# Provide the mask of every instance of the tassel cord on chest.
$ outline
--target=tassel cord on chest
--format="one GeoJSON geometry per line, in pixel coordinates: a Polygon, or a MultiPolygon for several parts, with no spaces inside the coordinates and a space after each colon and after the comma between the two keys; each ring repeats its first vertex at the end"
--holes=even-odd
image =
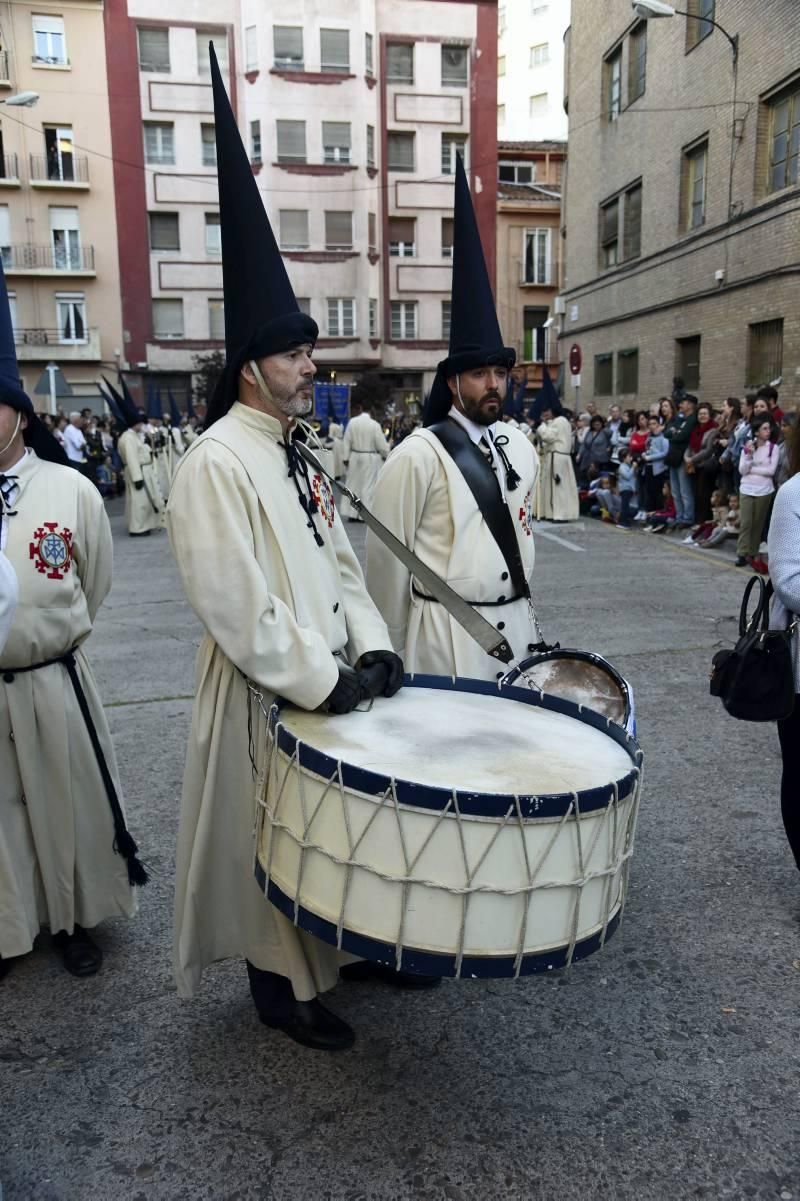
{"type": "Polygon", "coordinates": [[[307,518],[307,526],[311,531],[317,546],[322,547],[324,542],[317,528],[315,516],[319,511],[317,503],[313,496],[307,463],[295,448],[292,440],[283,443],[287,455],[288,465],[288,475],[292,480],[296,489],[299,503],[307,518]]]}

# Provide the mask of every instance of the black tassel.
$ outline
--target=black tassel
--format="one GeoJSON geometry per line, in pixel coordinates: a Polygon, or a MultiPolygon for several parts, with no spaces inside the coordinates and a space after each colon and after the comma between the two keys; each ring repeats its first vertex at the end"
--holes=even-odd
{"type": "Polygon", "coordinates": [[[127,829],[123,828],[117,835],[115,839],[115,849],[127,862],[128,877],[130,885],[141,887],[148,884],[150,877],[148,870],[138,857],[138,848],[134,839],[127,829]]]}
{"type": "Polygon", "coordinates": [[[508,491],[515,491],[522,479],[511,464],[503,448],[509,441],[508,435],[500,435],[494,439],[494,444],[501,458],[506,474],[506,486],[508,491]]]}

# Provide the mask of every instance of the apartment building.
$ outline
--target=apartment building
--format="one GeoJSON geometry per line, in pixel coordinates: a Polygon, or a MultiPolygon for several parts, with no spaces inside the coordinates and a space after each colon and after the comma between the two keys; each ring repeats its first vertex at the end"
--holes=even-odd
{"type": "MultiPolygon", "coordinates": [[[[32,394],[51,361],[59,367],[79,407],[100,405],[96,382],[102,371],[114,370],[123,350],[117,260],[117,238],[104,46],[103,5],[99,0],[35,4],[0,2],[0,204],[0,251],[7,279],[20,370],[25,388],[32,394]],[[19,99],[27,92],[28,106],[5,104],[9,98],[19,99]]],[[[36,396],[37,407],[50,408],[50,391],[36,396]]],[[[61,395],[58,402],[69,408],[73,402],[61,395]]]]}
{"type": "Polygon", "coordinates": [[[570,0],[500,0],[498,12],[498,51],[497,134],[500,141],[565,140],[567,136],[567,117],[563,108],[564,34],[569,24],[570,0]]]}
{"type": "Polygon", "coordinates": [[[558,373],[559,353],[555,300],[562,286],[561,185],[567,146],[564,142],[502,142],[498,144],[497,220],[497,311],[506,343],[514,347],[517,354],[516,379],[525,378],[531,393],[541,387],[543,366],[547,365],[553,377],[558,373]]]}
{"type": "Polygon", "coordinates": [[[673,374],[681,374],[688,388],[713,403],[779,377],[783,407],[795,407],[800,399],[800,38],[796,0],[774,0],[758,6],[746,0],[684,0],[689,15],[643,21],[627,0],[608,0],[600,14],[594,0],[573,0],[566,86],[570,128],[565,214],[567,249],[562,345],[578,344],[582,350],[581,395],[605,407],[611,400],[641,406],[670,390],[673,374]]]}

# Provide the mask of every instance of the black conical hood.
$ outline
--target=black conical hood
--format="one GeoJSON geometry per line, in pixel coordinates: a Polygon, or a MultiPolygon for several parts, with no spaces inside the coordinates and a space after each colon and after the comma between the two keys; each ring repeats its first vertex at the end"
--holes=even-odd
{"type": "Polygon", "coordinates": [[[277,353],[307,342],[315,343],[319,331],[315,322],[300,311],[253,174],[251,165],[237,126],[212,44],[209,49],[214,105],[222,254],[226,352],[227,363],[208,410],[204,424],[206,428],[226,412],[237,397],[239,369],[246,360],[277,353]]]}
{"type": "Polygon", "coordinates": [[[497,317],[494,300],[467,178],[461,157],[457,155],[456,160],[450,336],[448,357],[440,363],[425,409],[424,424],[428,425],[445,417],[451,406],[451,396],[446,379],[468,369],[490,363],[506,365],[510,370],[516,360],[515,350],[504,345],[497,317]]]}
{"type": "Polygon", "coordinates": [[[181,427],[182,417],[176,401],[172,392],[171,387],[167,389],[170,411],[171,427],[181,427]]]}
{"type": "MultiPolygon", "coordinates": [[[[121,422],[125,428],[130,428],[141,422],[142,418],[128,393],[127,396],[119,392],[106,377],[102,377],[110,398],[113,398],[121,422]]],[[[126,386],[120,377],[123,388],[127,392],[126,386]]]]}

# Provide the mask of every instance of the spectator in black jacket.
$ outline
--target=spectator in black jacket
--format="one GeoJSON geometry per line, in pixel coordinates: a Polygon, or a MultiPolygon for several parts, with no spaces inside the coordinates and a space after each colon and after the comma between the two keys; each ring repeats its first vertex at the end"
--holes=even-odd
{"type": "Polygon", "coordinates": [[[686,395],[680,402],[678,415],[667,422],[663,433],[670,445],[666,461],[670,471],[670,480],[672,493],[676,508],[676,525],[680,528],[688,528],[693,525],[695,504],[691,478],[686,469],[684,459],[696,421],[697,397],[686,395]]]}

